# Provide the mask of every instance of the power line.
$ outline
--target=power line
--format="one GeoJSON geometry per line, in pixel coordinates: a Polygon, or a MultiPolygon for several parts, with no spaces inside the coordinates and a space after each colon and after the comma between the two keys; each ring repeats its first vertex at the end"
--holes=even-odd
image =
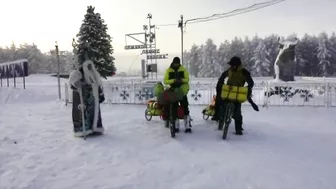
{"type": "MultiPolygon", "coordinates": [[[[198,23],[211,21],[233,16],[243,14],[249,12],[250,12],[267,7],[280,3],[285,1],[287,0],[270,0],[272,1],[268,1],[254,4],[250,6],[243,8],[233,10],[229,12],[223,13],[217,14],[219,13],[214,14],[210,16],[205,17],[201,17],[190,19],[185,21],[184,24],[185,26],[188,22],[192,22],[188,24],[193,24],[198,23]]],[[[176,24],[161,24],[156,26],[166,27],[169,26],[176,26],[176,24]]]]}
{"type": "Polygon", "coordinates": [[[214,14],[210,16],[206,17],[191,19],[185,21],[185,24],[187,24],[187,22],[192,22],[188,24],[192,24],[204,22],[221,19],[224,18],[242,14],[249,12],[251,12],[257,10],[274,5],[286,1],[284,0],[273,0],[269,1],[255,4],[252,5],[244,8],[236,9],[232,11],[220,14],[214,14]]]}

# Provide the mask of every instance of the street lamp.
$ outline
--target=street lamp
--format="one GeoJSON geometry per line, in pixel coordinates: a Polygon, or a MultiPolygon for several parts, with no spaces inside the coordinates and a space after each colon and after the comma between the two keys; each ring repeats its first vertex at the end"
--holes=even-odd
{"type": "Polygon", "coordinates": [[[60,100],[61,98],[61,93],[60,78],[60,66],[59,53],[58,44],[56,40],[55,42],[55,48],[56,52],[57,64],[58,72],[57,70],[58,85],[58,94],[60,100]]]}

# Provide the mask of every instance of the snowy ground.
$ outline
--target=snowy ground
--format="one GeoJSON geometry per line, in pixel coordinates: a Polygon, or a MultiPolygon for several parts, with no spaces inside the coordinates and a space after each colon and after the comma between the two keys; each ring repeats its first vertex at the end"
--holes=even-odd
{"type": "MultiPolygon", "coordinates": [[[[27,89],[0,87],[0,189],[166,189],[335,189],[336,161],[336,108],[301,108],[272,107],[268,109],[262,108],[260,112],[254,112],[250,106],[243,107],[244,125],[245,132],[243,136],[234,136],[232,124],[227,141],[221,140],[221,132],[216,130],[217,125],[209,121],[202,120],[201,112],[204,106],[191,106],[191,112],[194,120],[193,135],[180,133],[175,140],[171,138],[169,132],[156,116],[150,123],[144,118],[145,105],[102,105],[103,123],[106,129],[105,135],[84,140],[72,137],[71,104],[65,107],[63,101],[57,101],[57,79],[40,75],[33,75],[27,78],[27,89]]],[[[62,80],[62,85],[67,80],[62,80]]]]}
{"type": "Polygon", "coordinates": [[[335,189],[336,161],[336,118],[334,109],[318,108],[279,108],[261,109],[261,112],[254,112],[251,107],[243,107],[245,136],[234,136],[232,126],[227,141],[222,141],[220,132],[216,130],[216,124],[202,120],[201,111],[203,107],[190,107],[194,119],[193,134],[179,133],[176,139],[170,138],[169,132],[158,118],[154,118],[149,122],[145,120],[144,115],[145,106],[139,105],[102,105],[103,121],[107,133],[99,137],[89,138],[85,141],[72,136],[71,110],[70,106],[65,107],[62,102],[51,100],[38,103],[23,102],[1,105],[0,114],[0,189],[7,189],[166,189],[220,189],[224,188],[237,189],[335,189]]]}

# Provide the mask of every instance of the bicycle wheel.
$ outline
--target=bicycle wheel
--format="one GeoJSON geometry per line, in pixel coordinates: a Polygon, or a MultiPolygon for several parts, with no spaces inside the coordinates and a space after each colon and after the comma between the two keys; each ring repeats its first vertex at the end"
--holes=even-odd
{"type": "Polygon", "coordinates": [[[205,114],[203,114],[203,118],[204,120],[208,120],[210,116],[205,114]]]}
{"type": "Polygon", "coordinates": [[[173,111],[174,111],[173,108],[174,107],[172,103],[170,103],[169,114],[169,126],[172,139],[173,138],[175,138],[175,123],[176,123],[174,118],[173,111]]]}
{"type": "Polygon", "coordinates": [[[218,112],[219,117],[218,124],[218,130],[222,130],[224,125],[225,115],[225,108],[223,106],[225,105],[221,105],[219,108],[219,114],[218,112]]]}
{"type": "Polygon", "coordinates": [[[147,121],[151,121],[152,117],[151,113],[149,109],[146,109],[145,112],[145,117],[147,121]]]}
{"type": "Polygon", "coordinates": [[[229,102],[227,105],[225,113],[224,122],[225,126],[224,124],[223,135],[222,137],[224,141],[227,137],[227,135],[229,127],[231,121],[232,113],[233,115],[233,110],[234,106],[232,102],[229,102]]]}

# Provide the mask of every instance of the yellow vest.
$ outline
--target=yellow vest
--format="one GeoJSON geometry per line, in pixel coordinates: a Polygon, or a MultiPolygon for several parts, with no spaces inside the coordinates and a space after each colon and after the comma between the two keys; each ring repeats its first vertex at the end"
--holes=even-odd
{"type": "Polygon", "coordinates": [[[240,87],[245,85],[246,79],[243,73],[243,67],[241,66],[239,66],[236,71],[233,71],[230,69],[229,68],[228,77],[227,85],[237,86],[241,86],[240,87]]]}

